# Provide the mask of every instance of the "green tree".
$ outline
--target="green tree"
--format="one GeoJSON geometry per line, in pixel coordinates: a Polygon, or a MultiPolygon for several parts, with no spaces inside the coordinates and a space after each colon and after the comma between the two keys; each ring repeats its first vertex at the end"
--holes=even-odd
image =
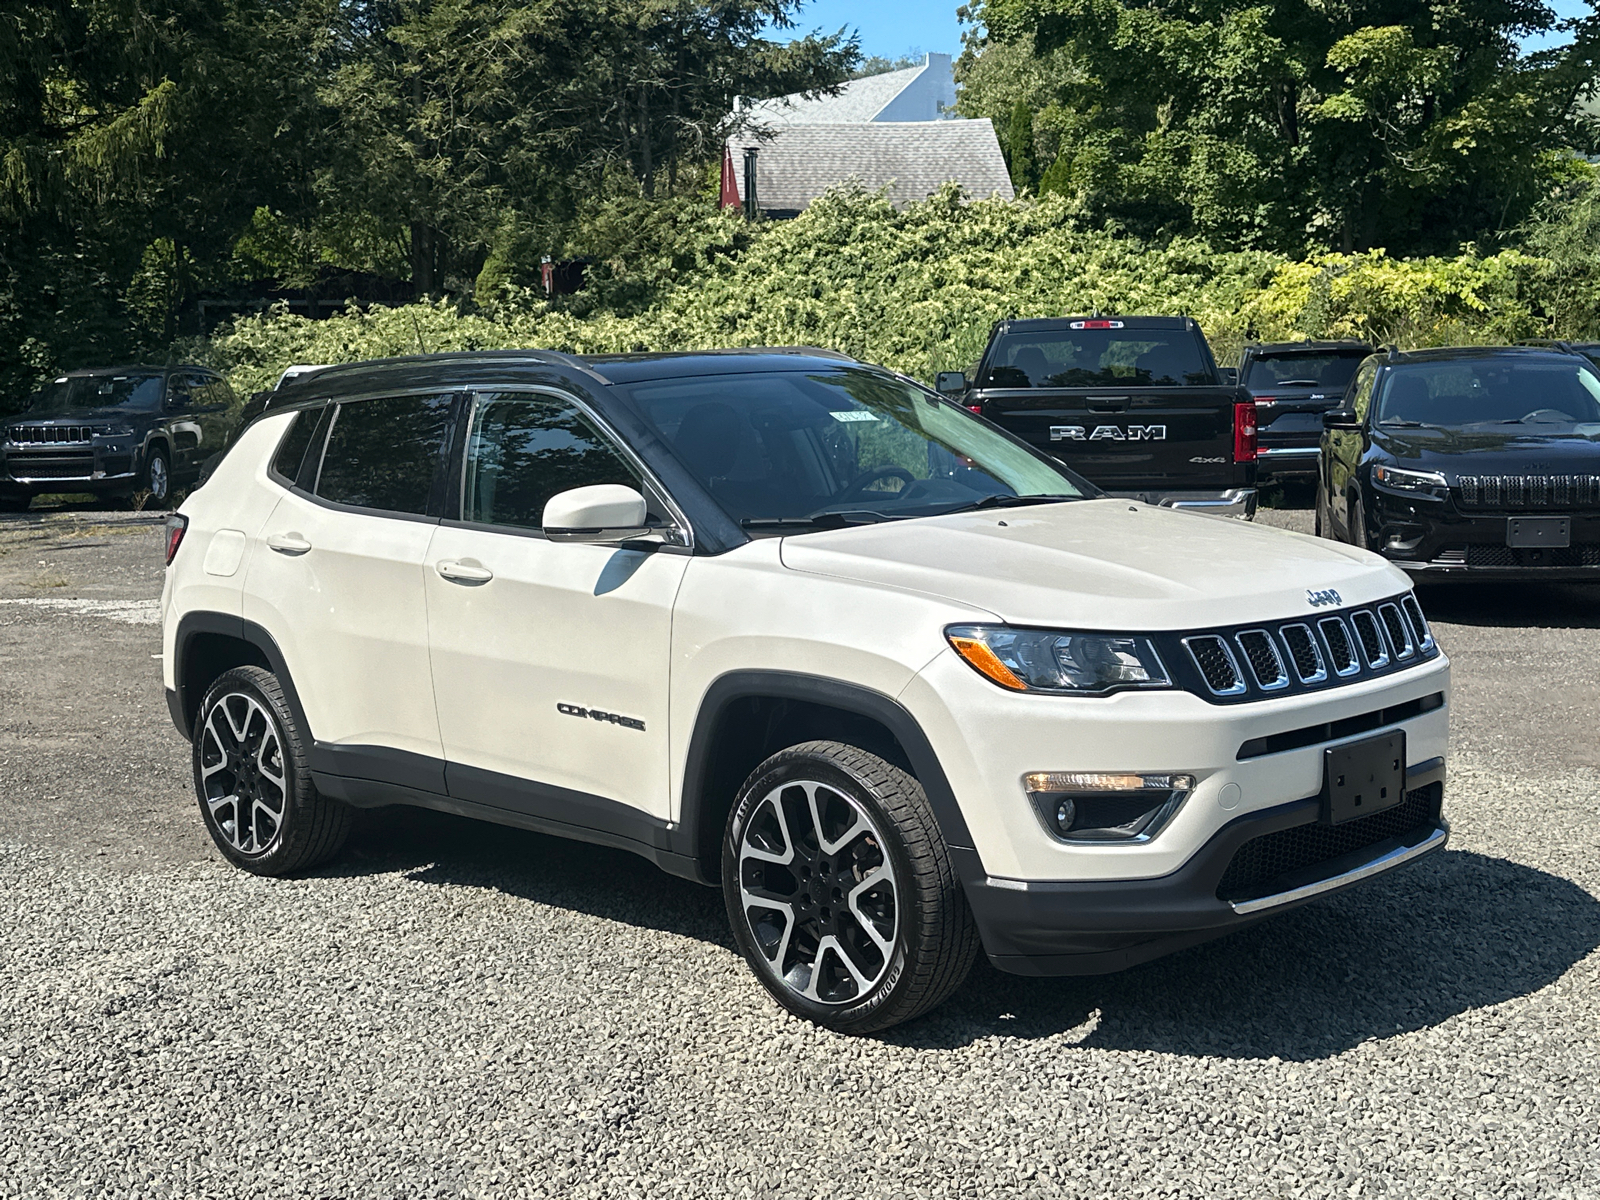
{"type": "Polygon", "coordinates": [[[1026,100],[1019,98],[1013,106],[1006,129],[1006,157],[1013,185],[1016,190],[1031,189],[1037,181],[1035,169],[1034,148],[1034,114],[1026,100]]]}

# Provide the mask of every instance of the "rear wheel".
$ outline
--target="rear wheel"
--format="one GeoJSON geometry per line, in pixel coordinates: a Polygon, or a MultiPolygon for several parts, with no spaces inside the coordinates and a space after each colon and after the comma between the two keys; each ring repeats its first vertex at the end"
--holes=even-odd
{"type": "Polygon", "coordinates": [[[869,1033],[918,1017],[948,998],[965,979],[980,947],[975,925],[924,790],[912,776],[876,755],[837,742],[811,742],[786,749],[763,763],[743,786],[732,811],[723,847],[724,894],[734,935],[749,964],[768,991],[792,1013],[845,1033],[869,1033]]]}
{"type": "Polygon", "coordinates": [[[211,685],[196,717],[193,747],[194,780],[202,818],[217,847],[232,863],[259,875],[276,876],[314,867],[338,853],[348,835],[353,815],[348,806],[319,794],[312,782],[305,754],[305,741],[275,675],[258,667],[240,667],[226,672],[211,685]]]}

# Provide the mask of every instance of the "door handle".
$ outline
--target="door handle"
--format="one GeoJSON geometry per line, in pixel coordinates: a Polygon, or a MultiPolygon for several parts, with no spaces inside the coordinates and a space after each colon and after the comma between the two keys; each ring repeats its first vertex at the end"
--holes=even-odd
{"type": "Polygon", "coordinates": [[[271,534],[265,540],[269,548],[280,553],[295,556],[303,554],[312,549],[312,544],[296,531],[282,534],[271,534]]]}
{"type": "Polygon", "coordinates": [[[494,578],[493,572],[480,564],[469,560],[456,560],[444,559],[435,564],[438,574],[445,579],[460,583],[479,584],[488,582],[494,578]]]}

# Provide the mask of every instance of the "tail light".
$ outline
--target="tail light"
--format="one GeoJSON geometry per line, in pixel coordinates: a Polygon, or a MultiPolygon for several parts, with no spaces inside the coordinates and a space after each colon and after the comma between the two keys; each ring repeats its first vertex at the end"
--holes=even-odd
{"type": "Polygon", "coordinates": [[[1257,432],[1255,402],[1235,402],[1234,409],[1234,459],[1236,463],[1254,462],[1257,458],[1257,432]]]}
{"type": "Polygon", "coordinates": [[[174,512],[167,519],[165,526],[166,540],[165,561],[168,566],[172,563],[184,537],[189,521],[188,517],[174,512]]]}
{"type": "Polygon", "coordinates": [[[965,407],[974,414],[982,415],[983,409],[982,404],[970,404],[965,407]]]}

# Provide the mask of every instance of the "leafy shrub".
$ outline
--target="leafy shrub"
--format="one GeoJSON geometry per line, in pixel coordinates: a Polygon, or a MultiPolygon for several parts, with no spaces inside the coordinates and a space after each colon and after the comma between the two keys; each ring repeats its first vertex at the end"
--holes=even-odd
{"type": "Polygon", "coordinates": [[[1111,230],[1081,229],[1066,198],[1049,194],[1036,202],[964,201],[954,186],[897,213],[881,195],[843,186],[830,191],[797,219],[741,233],[722,218],[669,217],[680,251],[628,267],[625,255],[610,263],[599,295],[550,302],[521,293],[482,311],[465,312],[445,301],[372,309],[317,322],[278,312],[242,318],[193,352],[228,371],[241,388],[265,387],[290,362],[333,362],[420,352],[527,347],[583,353],[803,344],[832,348],[925,379],[975,362],[994,322],[1002,318],[1108,312],[1194,315],[1227,362],[1249,334],[1266,339],[1336,336],[1415,345],[1477,343],[1577,333],[1570,320],[1596,311],[1594,272],[1586,276],[1522,251],[1398,261],[1379,251],[1295,261],[1263,251],[1220,252],[1188,238],[1154,246],[1111,230]],[[1563,279],[1571,295],[1557,313],[1533,301],[1563,279]]]}

